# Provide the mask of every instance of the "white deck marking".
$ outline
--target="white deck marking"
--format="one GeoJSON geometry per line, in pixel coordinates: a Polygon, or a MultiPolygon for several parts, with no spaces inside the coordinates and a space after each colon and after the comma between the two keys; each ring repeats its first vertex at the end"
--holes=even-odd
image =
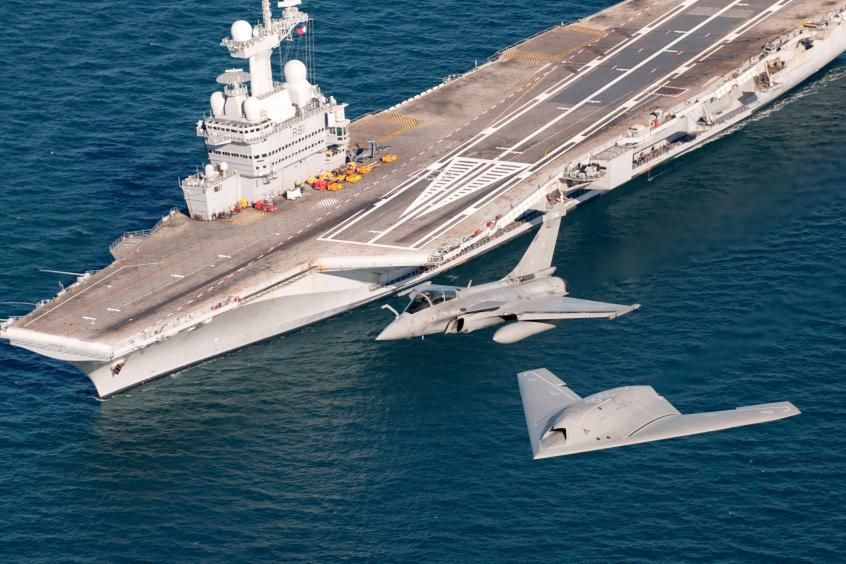
{"type": "Polygon", "coordinates": [[[39,315],[26,323],[25,328],[38,320],[70,302],[94,288],[100,285],[107,280],[125,269],[133,268],[137,268],[145,266],[154,266],[162,264],[160,260],[159,262],[134,264],[122,266],[111,273],[96,281],[75,294],[39,315]]]}
{"type": "MultiPolygon", "coordinates": [[[[526,163],[517,163],[505,161],[479,161],[483,163],[462,177],[462,183],[456,182],[447,190],[439,194],[431,196],[427,201],[421,203],[418,208],[385,229],[383,233],[370,239],[367,243],[374,244],[387,234],[392,232],[407,222],[452,204],[465,197],[503,180],[507,181],[509,177],[514,178],[516,174],[526,169],[530,165],[526,163]]],[[[464,212],[459,212],[460,216],[464,212]]]]}
{"type": "Polygon", "coordinates": [[[337,239],[331,239],[330,241],[334,243],[347,244],[351,245],[364,246],[368,246],[380,248],[403,250],[416,250],[412,247],[394,245],[382,244],[349,240],[337,239]]]}
{"type": "Polygon", "coordinates": [[[450,161],[447,165],[440,173],[400,215],[401,218],[416,210],[425,203],[448,190],[450,187],[475,171],[480,167],[488,163],[478,159],[471,159],[459,157],[450,161]]]}
{"type": "MultiPolygon", "coordinates": [[[[628,41],[628,38],[624,38],[616,44],[608,49],[607,52],[612,52],[619,46],[624,43],[628,41]]],[[[609,30],[609,33],[613,32],[615,30],[609,30]]]]}
{"type": "Polygon", "coordinates": [[[418,217],[449,204],[517,173],[529,166],[529,164],[505,161],[496,161],[458,157],[450,162],[435,179],[401,214],[402,221],[396,223],[384,232],[389,232],[404,221],[414,217],[418,217]]]}
{"type": "MultiPolygon", "coordinates": [[[[662,51],[672,47],[682,41],[738,4],[740,0],[735,0],[724,7],[686,32],[681,34],[662,49],[645,58],[637,64],[633,66],[631,70],[622,74],[616,78],[608,82],[587,98],[592,99],[599,94],[603,93],[635,71],[649,63],[653,60],[661,55],[662,51]]],[[[560,114],[543,126],[513,145],[510,150],[516,149],[521,146],[561,120],[585,104],[588,100],[584,100],[576,104],[569,110],[560,114]]],[[[508,152],[500,154],[500,158],[507,156],[508,152]]]]}
{"type": "Polygon", "coordinates": [[[700,62],[704,61],[721,49],[727,45],[725,44],[721,44],[699,59],[699,63],[700,62]]]}
{"type": "Polygon", "coordinates": [[[430,203],[430,207],[422,213],[425,214],[441,208],[469,195],[477,192],[491,185],[501,181],[527,168],[530,163],[523,163],[499,161],[494,163],[491,167],[482,170],[465,184],[458,185],[438,202],[430,203]]]}

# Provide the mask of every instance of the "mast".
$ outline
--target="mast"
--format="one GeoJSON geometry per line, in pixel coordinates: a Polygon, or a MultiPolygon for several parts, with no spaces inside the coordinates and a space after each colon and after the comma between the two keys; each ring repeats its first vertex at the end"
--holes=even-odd
{"type": "Polygon", "coordinates": [[[265,28],[269,30],[271,23],[271,18],[272,16],[271,11],[270,0],[262,0],[262,9],[263,23],[265,28]]]}
{"type": "Polygon", "coordinates": [[[281,18],[273,19],[269,0],[262,0],[262,8],[263,24],[253,27],[245,20],[236,21],[231,28],[231,38],[224,38],[222,44],[227,47],[232,58],[248,60],[250,69],[251,95],[257,97],[262,97],[273,92],[274,88],[271,66],[271,55],[273,50],[279,47],[281,41],[289,38],[296,27],[308,21],[308,15],[294,7],[300,4],[300,0],[282,0],[278,5],[285,8],[281,18]]]}

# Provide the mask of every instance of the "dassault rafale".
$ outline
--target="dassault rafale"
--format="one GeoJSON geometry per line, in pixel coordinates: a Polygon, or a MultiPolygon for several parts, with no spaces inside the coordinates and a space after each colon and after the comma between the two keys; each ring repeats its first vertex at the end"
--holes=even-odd
{"type": "Polygon", "coordinates": [[[388,305],[381,307],[392,310],[397,318],[378,335],[377,340],[395,340],[441,333],[453,334],[468,333],[500,324],[507,324],[494,332],[493,341],[503,344],[510,344],[558,327],[567,319],[598,318],[613,319],[639,308],[640,304],[624,305],[592,301],[568,297],[567,283],[561,278],[554,276],[556,269],[551,265],[562,214],[550,212],[518,264],[506,277],[498,281],[465,287],[423,283],[404,293],[410,296],[410,302],[401,314],[388,305]]]}

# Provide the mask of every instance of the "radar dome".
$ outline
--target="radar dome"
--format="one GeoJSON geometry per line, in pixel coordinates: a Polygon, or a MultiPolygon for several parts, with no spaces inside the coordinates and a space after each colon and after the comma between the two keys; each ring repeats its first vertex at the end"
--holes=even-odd
{"type": "Polygon", "coordinates": [[[229,164],[226,162],[220,162],[218,165],[218,167],[221,172],[226,172],[228,169],[229,171],[229,164]]]}
{"type": "Polygon", "coordinates": [[[262,112],[262,104],[261,100],[255,97],[249,97],[244,101],[243,108],[244,114],[247,120],[253,122],[260,121],[262,112]]]}
{"type": "Polygon", "coordinates": [[[210,100],[210,104],[213,115],[217,117],[223,115],[225,106],[225,98],[222,92],[216,91],[211,95],[210,100]]]}
{"type": "Polygon", "coordinates": [[[214,178],[218,176],[218,172],[216,168],[213,164],[206,164],[204,168],[204,173],[206,178],[214,178]]]}
{"type": "Polygon", "coordinates": [[[284,77],[287,82],[293,85],[303,83],[307,81],[307,70],[305,64],[301,61],[293,59],[284,64],[284,77]]]}
{"type": "Polygon", "coordinates": [[[238,20],[233,23],[231,27],[231,35],[233,40],[239,42],[247,41],[252,38],[252,27],[250,23],[244,20],[238,20]]]}

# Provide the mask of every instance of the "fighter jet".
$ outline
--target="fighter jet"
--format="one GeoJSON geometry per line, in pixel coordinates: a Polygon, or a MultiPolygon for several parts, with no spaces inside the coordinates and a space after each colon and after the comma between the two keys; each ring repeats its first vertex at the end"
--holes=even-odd
{"type": "Polygon", "coordinates": [[[561,219],[560,213],[547,217],[516,268],[500,281],[464,287],[432,284],[428,282],[417,286],[405,293],[410,294],[410,302],[401,314],[388,305],[381,306],[392,311],[397,318],[377,336],[377,340],[393,340],[442,333],[466,333],[508,322],[493,335],[494,342],[505,344],[515,343],[533,335],[553,329],[567,319],[586,318],[600,318],[613,319],[637,309],[640,304],[622,305],[589,301],[567,297],[567,286],[563,279],[553,276],[555,269],[551,264],[561,219]]]}
{"type": "Polygon", "coordinates": [[[683,415],[650,386],[627,386],[613,389],[582,398],[547,369],[542,368],[519,373],[518,379],[534,460],[623,446],[721,430],[776,420],[796,415],[801,413],[790,401],[741,407],[731,410],[683,415]]]}

